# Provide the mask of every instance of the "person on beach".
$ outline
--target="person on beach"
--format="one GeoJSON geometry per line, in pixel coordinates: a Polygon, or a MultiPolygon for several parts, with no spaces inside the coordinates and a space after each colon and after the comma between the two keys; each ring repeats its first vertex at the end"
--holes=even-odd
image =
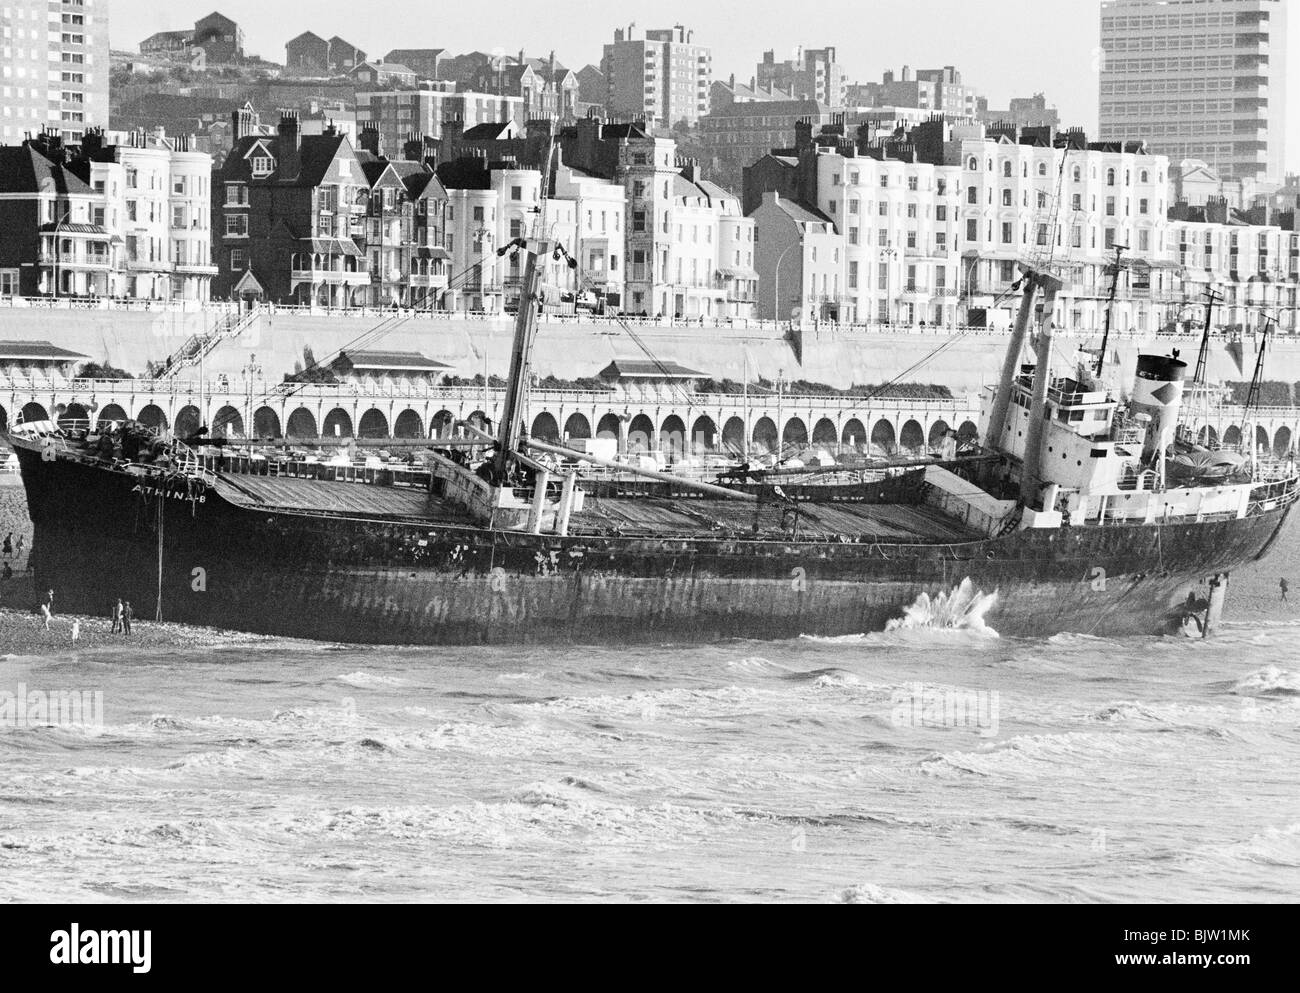
{"type": "Polygon", "coordinates": [[[3,556],[7,559],[13,555],[13,533],[9,531],[3,542],[3,556]]]}
{"type": "Polygon", "coordinates": [[[129,636],[131,633],[132,608],[130,602],[126,601],[123,608],[122,615],[123,634],[129,636]]]}
{"type": "Polygon", "coordinates": [[[43,603],[40,608],[43,616],[44,629],[48,632],[50,630],[51,614],[48,604],[43,603]]]}
{"type": "Polygon", "coordinates": [[[1289,584],[1287,579],[1283,578],[1280,580],[1281,602],[1288,602],[1289,584]]]}
{"type": "Polygon", "coordinates": [[[21,558],[25,547],[25,535],[21,534],[18,537],[16,547],[16,557],[21,558]]]}
{"type": "Polygon", "coordinates": [[[80,624],[79,620],[74,620],[71,627],[71,639],[74,643],[79,642],[80,636],[80,624]]]}
{"type": "Polygon", "coordinates": [[[53,616],[54,610],[55,593],[53,589],[50,589],[47,594],[46,605],[49,614],[53,616]]]}
{"type": "Polygon", "coordinates": [[[123,601],[119,597],[111,612],[112,622],[111,634],[116,634],[122,632],[123,614],[123,601]]]}

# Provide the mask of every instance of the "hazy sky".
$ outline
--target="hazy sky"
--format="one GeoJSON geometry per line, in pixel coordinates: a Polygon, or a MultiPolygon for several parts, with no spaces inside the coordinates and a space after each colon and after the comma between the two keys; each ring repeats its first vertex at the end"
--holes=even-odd
{"type": "MultiPolygon", "coordinates": [[[[283,0],[112,0],[112,47],[134,51],[139,41],[155,31],[183,29],[216,7],[243,26],[249,52],[283,62],[285,41],[308,29],[326,38],[338,34],[377,57],[397,47],[439,47],[455,52],[501,49],[542,56],[554,49],[560,61],[573,68],[600,61],[601,48],[618,26],[667,27],[680,22],[695,31],[695,40],[713,48],[715,77],[748,81],[764,49],[776,49],[780,60],[798,43],[810,47],[835,45],[852,81],[877,81],[885,69],[908,65],[925,68],[953,65],[996,106],[1006,106],[1007,99],[1041,90],[1061,111],[1064,124],[1080,124],[1095,134],[1098,98],[1094,59],[1099,40],[1099,3],[1094,0],[786,0],[630,2],[626,0],[547,0],[527,3],[504,0],[452,3],[429,0],[319,0],[294,4],[283,0]]],[[[1290,106],[1300,107],[1300,72],[1292,71],[1290,106]]],[[[1300,146],[1300,128],[1292,128],[1288,160],[1294,166],[1300,146]]],[[[1292,51],[1300,24],[1299,16],[1292,18],[1292,51]]]]}

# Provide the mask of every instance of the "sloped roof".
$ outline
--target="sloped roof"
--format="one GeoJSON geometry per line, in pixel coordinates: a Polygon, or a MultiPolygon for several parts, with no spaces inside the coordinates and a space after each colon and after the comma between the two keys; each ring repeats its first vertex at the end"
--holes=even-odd
{"type": "Polygon", "coordinates": [[[816,208],[796,200],[782,196],[777,199],[776,206],[797,222],[801,224],[830,224],[834,223],[826,215],[816,208]]]}
{"type": "Polygon", "coordinates": [[[1,340],[0,345],[0,361],[36,361],[63,362],[87,359],[88,356],[56,346],[47,341],[33,341],[1,340]]]}
{"type": "Polygon", "coordinates": [[[471,128],[464,132],[462,136],[464,140],[500,140],[510,137],[514,129],[514,125],[512,121],[492,122],[482,123],[471,128]]]}
{"type": "Polygon", "coordinates": [[[446,364],[429,358],[417,352],[387,351],[343,351],[335,364],[349,366],[356,371],[401,371],[434,372],[453,368],[446,364]]]}
{"type": "Polygon", "coordinates": [[[444,186],[435,174],[431,172],[420,172],[404,177],[404,181],[411,199],[416,200],[426,197],[447,200],[448,195],[444,186]]]}
{"type": "Polygon", "coordinates": [[[675,362],[640,359],[616,359],[599,374],[600,378],[609,379],[698,379],[707,378],[706,374],[683,366],[675,362]]]}
{"type": "Polygon", "coordinates": [[[311,41],[322,43],[326,43],[325,39],[311,31],[306,31],[287,42],[286,47],[300,42],[311,41]]]}
{"type": "Polygon", "coordinates": [[[50,161],[27,145],[0,147],[0,193],[38,193],[45,189],[50,188],[61,194],[90,195],[94,192],[87,184],[67,169],[50,161]]]}

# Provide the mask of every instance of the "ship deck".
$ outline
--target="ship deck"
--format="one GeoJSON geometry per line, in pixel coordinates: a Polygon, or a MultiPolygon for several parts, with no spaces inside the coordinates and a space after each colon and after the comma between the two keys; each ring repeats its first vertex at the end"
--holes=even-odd
{"type": "MultiPolygon", "coordinates": [[[[794,537],[796,515],[778,504],[735,501],[704,497],[630,495],[603,497],[587,493],[583,510],[572,515],[570,534],[697,538],[727,536],[748,537],[756,534],[766,537],[794,537]]],[[[286,476],[265,476],[217,473],[217,492],[236,506],[285,512],[462,525],[473,525],[473,517],[456,505],[415,486],[390,486],[286,476]]],[[[928,506],[906,503],[833,503],[799,503],[796,534],[803,540],[833,540],[841,538],[908,544],[951,544],[982,540],[982,534],[928,506]]]]}
{"type": "Polygon", "coordinates": [[[286,511],[400,520],[425,519],[446,523],[470,524],[473,518],[449,502],[433,496],[421,488],[405,486],[386,486],[281,476],[265,476],[218,473],[217,492],[231,503],[239,506],[286,511]]]}
{"type": "MultiPolygon", "coordinates": [[[[677,534],[708,536],[730,533],[740,535],[752,535],[756,523],[761,534],[792,534],[795,515],[772,503],[759,504],[704,498],[674,499],[594,497],[587,495],[584,510],[571,516],[571,531],[655,535],[677,534]]],[[[833,540],[842,536],[891,543],[918,544],[956,544],[981,540],[986,536],[931,507],[914,504],[875,504],[838,502],[821,504],[799,503],[797,529],[800,538],[833,540]]]]}

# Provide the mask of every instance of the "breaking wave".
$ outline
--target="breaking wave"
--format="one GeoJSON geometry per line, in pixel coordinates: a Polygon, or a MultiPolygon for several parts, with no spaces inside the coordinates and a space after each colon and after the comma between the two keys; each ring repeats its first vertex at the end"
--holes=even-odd
{"type": "Polygon", "coordinates": [[[1240,696],[1275,696],[1287,697],[1300,696],[1300,674],[1271,665],[1238,680],[1231,692],[1240,696]]]}
{"type": "Polygon", "coordinates": [[[998,593],[987,594],[982,591],[976,591],[971,579],[967,578],[956,588],[949,593],[942,593],[933,598],[924,591],[912,605],[905,610],[903,618],[890,622],[886,629],[888,633],[911,630],[952,630],[969,631],[991,637],[998,637],[998,633],[987,625],[985,618],[998,602],[998,593]]]}

